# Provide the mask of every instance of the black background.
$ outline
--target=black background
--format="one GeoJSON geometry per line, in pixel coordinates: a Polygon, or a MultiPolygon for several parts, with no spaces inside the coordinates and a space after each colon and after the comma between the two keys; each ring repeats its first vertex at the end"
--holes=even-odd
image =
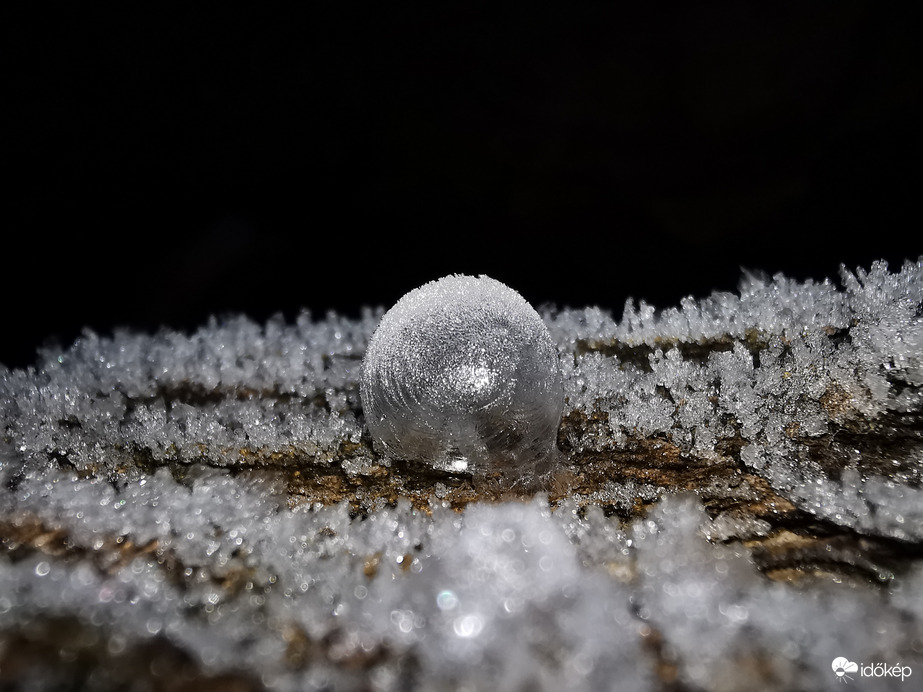
{"type": "Polygon", "coordinates": [[[114,327],[194,329],[212,314],[245,313],[260,321],[280,310],[290,319],[303,307],[320,316],[329,308],[355,316],[362,305],[389,305],[411,288],[450,272],[486,273],[518,289],[532,304],[601,305],[619,315],[628,295],[665,307],[685,296],[735,289],[742,267],[804,278],[835,277],[841,262],[852,268],[882,257],[894,265],[921,255],[919,24],[883,2],[699,5],[664,10],[572,4],[558,9],[472,4],[432,9],[322,2],[300,11],[189,8],[183,11],[59,9],[7,18],[6,116],[2,294],[5,314],[0,363],[17,367],[33,362],[36,347],[51,339],[67,345],[86,327],[105,333],[114,327]]]}

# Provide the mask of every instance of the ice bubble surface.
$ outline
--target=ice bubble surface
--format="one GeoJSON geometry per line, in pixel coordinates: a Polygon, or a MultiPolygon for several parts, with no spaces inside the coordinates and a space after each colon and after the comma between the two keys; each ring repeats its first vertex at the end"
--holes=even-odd
{"type": "MultiPolygon", "coordinates": [[[[217,689],[258,690],[798,690],[843,689],[831,661],[900,664],[923,676],[923,259],[892,269],[882,262],[819,282],[746,274],[737,293],[718,293],[662,311],[629,299],[620,319],[599,308],[533,310],[520,296],[491,280],[457,277],[419,304],[367,310],[356,320],[339,316],[212,320],[194,332],[86,334],[67,349],[42,351],[32,368],[0,371],[0,688],[16,690],[217,689]],[[499,483],[490,470],[530,456],[532,444],[483,434],[506,425],[519,427],[515,437],[557,449],[539,487],[499,483]],[[445,431],[469,441],[456,446],[469,465],[450,464],[445,431]],[[477,404],[489,411],[487,428],[465,417],[477,404]],[[442,301],[457,288],[468,296],[452,311],[442,301]],[[394,349],[424,365],[416,378],[394,349]]],[[[912,689],[911,681],[862,680],[865,689],[912,689]]]]}
{"type": "Polygon", "coordinates": [[[382,319],[369,344],[363,363],[361,392],[366,420],[376,444],[386,454],[452,469],[468,470],[511,468],[519,474],[552,452],[563,407],[563,391],[557,351],[541,318],[520,294],[492,278],[452,275],[429,283],[405,295],[382,319]]]}

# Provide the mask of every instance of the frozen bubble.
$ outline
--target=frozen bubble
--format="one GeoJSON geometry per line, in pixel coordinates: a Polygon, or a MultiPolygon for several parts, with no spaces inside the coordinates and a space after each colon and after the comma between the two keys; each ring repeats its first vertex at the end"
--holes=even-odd
{"type": "Polygon", "coordinates": [[[379,450],[393,457],[426,462],[450,470],[525,469],[552,450],[563,408],[563,387],[556,349],[540,316],[518,293],[492,278],[452,275],[427,284],[406,294],[383,318],[370,342],[363,364],[361,394],[366,421],[379,450]]]}

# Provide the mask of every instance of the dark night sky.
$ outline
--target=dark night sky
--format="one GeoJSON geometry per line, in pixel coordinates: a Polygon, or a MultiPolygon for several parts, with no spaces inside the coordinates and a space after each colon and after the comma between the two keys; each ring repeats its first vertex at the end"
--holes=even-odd
{"type": "Polygon", "coordinates": [[[361,305],[389,305],[409,289],[450,272],[486,273],[513,286],[534,304],[601,305],[619,314],[628,295],[668,307],[684,296],[735,289],[742,267],[819,278],[883,257],[894,264],[922,255],[919,25],[887,4],[866,2],[792,4],[791,8],[705,4],[664,11],[607,6],[501,9],[494,3],[439,10],[320,2],[303,11],[212,11],[196,7],[172,14],[134,9],[88,15],[86,7],[8,18],[5,150],[4,327],[0,364],[24,366],[48,337],[67,345],[85,326],[104,333],[118,324],[147,331],[165,325],[191,330],[213,314],[244,312],[261,321],[279,310],[291,318],[301,307],[357,313],[361,305]]]}

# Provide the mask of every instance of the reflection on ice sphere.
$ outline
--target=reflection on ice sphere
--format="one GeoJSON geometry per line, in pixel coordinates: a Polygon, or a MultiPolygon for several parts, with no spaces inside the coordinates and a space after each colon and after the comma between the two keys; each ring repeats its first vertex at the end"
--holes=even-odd
{"type": "Polygon", "coordinates": [[[489,277],[453,275],[429,283],[406,294],[383,317],[370,342],[362,367],[361,394],[366,421],[378,450],[391,457],[425,462],[446,470],[479,472],[489,470],[525,472],[553,450],[563,408],[563,386],[556,348],[541,317],[518,292],[489,277]]]}

